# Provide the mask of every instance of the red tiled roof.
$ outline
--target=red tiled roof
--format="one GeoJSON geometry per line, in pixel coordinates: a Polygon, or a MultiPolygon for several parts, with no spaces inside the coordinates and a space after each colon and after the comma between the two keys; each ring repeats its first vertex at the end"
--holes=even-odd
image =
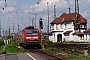
{"type": "Polygon", "coordinates": [[[65,32],[63,33],[65,34],[69,34],[73,31],[67,31],[65,32]]]}
{"type": "MultiPolygon", "coordinates": [[[[75,19],[75,13],[70,13],[68,14],[64,13],[58,18],[57,18],[50,23],[52,24],[57,23],[55,24],[61,23],[67,21],[74,21],[75,19]]],[[[80,22],[82,23],[86,23],[88,21],[80,15],[80,22]]]]}
{"type": "Polygon", "coordinates": [[[72,34],[79,34],[77,35],[84,34],[84,32],[83,32],[76,32],[72,34]]]}
{"type": "Polygon", "coordinates": [[[90,28],[84,31],[86,33],[90,32],[90,28]]]}

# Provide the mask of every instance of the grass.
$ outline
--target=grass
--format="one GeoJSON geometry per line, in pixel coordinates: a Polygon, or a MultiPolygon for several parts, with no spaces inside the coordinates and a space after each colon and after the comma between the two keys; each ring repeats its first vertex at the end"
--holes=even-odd
{"type": "Polygon", "coordinates": [[[23,53],[24,51],[19,49],[18,46],[18,42],[16,41],[13,41],[9,42],[9,44],[7,44],[5,49],[6,53],[23,53]]]}
{"type": "MultiPolygon", "coordinates": [[[[85,50],[80,50],[77,48],[72,49],[72,47],[66,47],[68,48],[64,47],[59,49],[57,48],[45,47],[45,50],[52,51],[52,52],[56,52],[57,54],[61,54],[67,58],[68,58],[72,60],[85,60],[84,51],[85,50]],[[84,54],[77,53],[80,52],[84,54]]],[[[66,41],[68,42],[63,42],[63,44],[87,44],[89,42],[80,42],[68,41],[70,42],[66,41]]],[[[44,42],[49,45],[52,45],[54,43],[48,40],[45,40],[44,42]]],[[[90,60],[90,49],[88,52],[88,56],[85,58],[88,60],[90,60]]]]}
{"type": "Polygon", "coordinates": [[[4,53],[3,52],[3,47],[5,46],[1,45],[0,48],[0,54],[4,53]]]}
{"type": "Polygon", "coordinates": [[[52,48],[45,48],[46,50],[56,52],[62,52],[62,49],[52,48]]]}
{"type": "Polygon", "coordinates": [[[63,40],[63,44],[89,44],[89,42],[86,42],[82,41],[84,42],[72,41],[66,41],[64,42],[63,40]]]}
{"type": "Polygon", "coordinates": [[[44,40],[41,42],[47,43],[45,44],[52,45],[53,43],[53,42],[49,40],[44,40]]]}
{"type": "MultiPolygon", "coordinates": [[[[78,52],[79,51],[84,53],[84,51],[83,50],[73,49],[69,48],[71,49],[67,48],[69,51],[65,52],[61,47],[61,49],[55,48],[50,48],[46,47],[45,49],[49,51],[55,52],[59,54],[61,54],[67,58],[70,58],[72,60],[85,60],[85,58],[84,54],[80,54],[76,52],[78,52]],[[77,53],[78,54],[77,56],[76,53],[77,53]]],[[[88,52],[88,56],[87,57],[86,56],[87,60],[90,60],[90,49],[88,52]]]]}
{"type": "Polygon", "coordinates": [[[3,40],[0,40],[0,46],[3,45],[5,45],[3,40]]]}
{"type": "Polygon", "coordinates": [[[0,40],[0,54],[6,53],[5,52],[3,49],[4,45],[5,45],[3,40],[0,40]]]}

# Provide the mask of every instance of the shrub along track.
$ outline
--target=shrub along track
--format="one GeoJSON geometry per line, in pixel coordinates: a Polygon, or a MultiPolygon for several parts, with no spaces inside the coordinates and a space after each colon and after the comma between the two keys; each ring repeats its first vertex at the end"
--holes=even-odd
{"type": "MultiPolygon", "coordinates": [[[[52,48],[61,49],[65,52],[70,54],[70,52],[74,55],[80,56],[78,55],[83,55],[85,53],[82,51],[87,50],[89,50],[90,52],[90,44],[62,44],[58,43],[54,43],[51,45],[45,44],[45,47],[51,48],[52,50],[52,48]]],[[[89,58],[90,58],[90,57],[86,57],[89,58]]]]}

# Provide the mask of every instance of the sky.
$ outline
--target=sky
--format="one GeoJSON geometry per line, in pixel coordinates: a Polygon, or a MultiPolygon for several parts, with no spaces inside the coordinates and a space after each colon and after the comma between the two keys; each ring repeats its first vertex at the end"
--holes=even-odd
{"type": "MultiPolygon", "coordinates": [[[[71,11],[72,14],[75,10],[74,7],[75,9],[75,0],[6,0],[6,3],[5,0],[0,0],[0,14],[1,28],[1,32],[6,31],[8,31],[9,30],[9,26],[10,26],[10,31],[13,32],[13,22],[14,24],[14,32],[17,32],[18,30],[18,26],[19,24],[19,29],[21,30],[27,26],[32,25],[32,21],[33,19],[34,24],[33,22],[34,27],[35,25],[38,29],[39,25],[39,19],[42,18],[43,20],[43,24],[44,26],[42,31],[47,32],[48,18],[47,3],[48,1],[49,13],[49,23],[54,20],[54,4],[56,7],[56,17],[60,17],[61,14],[65,12],[68,13],[68,8],[70,5],[71,11]],[[6,8],[5,5],[5,4],[7,4],[6,8]],[[4,11],[3,9],[4,7],[4,11]]],[[[79,0],[79,5],[80,13],[83,17],[87,19],[87,27],[90,28],[90,0],[79,0]]]]}

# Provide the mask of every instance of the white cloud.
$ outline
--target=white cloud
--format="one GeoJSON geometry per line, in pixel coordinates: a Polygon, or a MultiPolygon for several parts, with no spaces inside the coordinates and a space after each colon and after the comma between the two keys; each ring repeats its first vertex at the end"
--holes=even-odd
{"type": "Polygon", "coordinates": [[[89,17],[89,13],[85,11],[86,12],[82,12],[81,15],[85,17],[86,19],[88,15],[89,17]]]}
{"type": "Polygon", "coordinates": [[[4,1],[0,1],[0,8],[2,8],[2,6],[5,6],[5,2],[4,1]]]}
{"type": "Polygon", "coordinates": [[[63,8],[61,9],[67,8],[68,4],[65,0],[42,0],[39,4],[29,5],[23,6],[23,10],[24,8],[25,12],[35,12],[33,13],[37,12],[41,12],[45,10],[47,10],[47,1],[48,3],[49,8],[53,8],[54,4],[55,6],[56,4],[57,8],[63,8]],[[29,11],[29,10],[30,10],[31,11],[29,11]]]}
{"type": "Polygon", "coordinates": [[[6,3],[7,5],[5,5],[5,1],[3,0],[0,1],[0,12],[9,12],[9,11],[11,12],[11,11],[15,11],[15,8],[13,7],[14,4],[16,4],[15,0],[12,1],[12,0],[8,0],[8,1],[6,1],[6,3]],[[5,6],[7,6],[5,7],[5,6]],[[3,9],[4,8],[4,9],[3,9]]]}
{"type": "Polygon", "coordinates": [[[16,1],[14,0],[10,0],[7,2],[11,5],[9,6],[14,5],[16,4],[16,1]]]}
{"type": "Polygon", "coordinates": [[[2,8],[2,12],[10,12],[15,11],[15,8],[11,7],[5,7],[4,10],[2,8]]]}
{"type": "Polygon", "coordinates": [[[90,3],[90,0],[87,1],[90,3]]]}

